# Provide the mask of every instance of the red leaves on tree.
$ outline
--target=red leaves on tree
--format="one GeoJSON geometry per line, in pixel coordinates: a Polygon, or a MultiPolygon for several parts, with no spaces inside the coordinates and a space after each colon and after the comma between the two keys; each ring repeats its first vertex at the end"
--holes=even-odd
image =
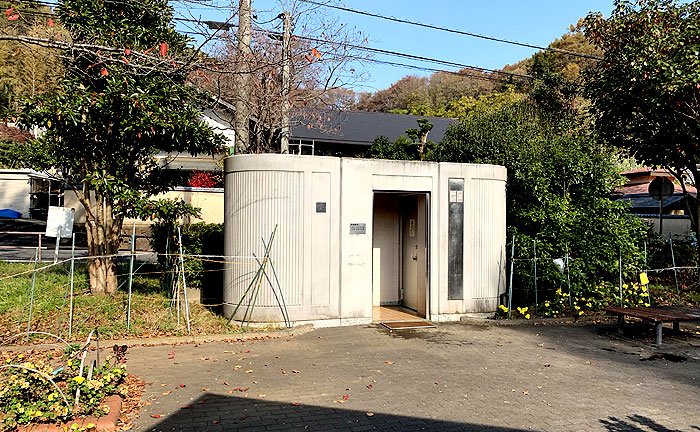
{"type": "Polygon", "coordinates": [[[166,43],[161,43],[160,46],[160,53],[162,57],[166,57],[168,48],[166,43]]]}
{"type": "Polygon", "coordinates": [[[313,62],[313,58],[311,56],[307,55],[305,55],[305,57],[309,63],[312,63],[313,62]]]}
{"type": "Polygon", "coordinates": [[[200,70],[199,72],[198,70],[198,74],[203,77],[204,77],[204,78],[207,82],[211,82],[211,80],[204,72],[200,70]]]}
{"type": "Polygon", "coordinates": [[[205,188],[214,188],[218,182],[213,173],[208,171],[193,170],[188,183],[190,187],[205,188]]]}
{"type": "Polygon", "coordinates": [[[8,17],[9,22],[10,21],[14,21],[18,19],[19,18],[19,14],[15,14],[8,17]]]}
{"type": "Polygon", "coordinates": [[[321,59],[321,53],[315,48],[313,48],[311,52],[312,55],[318,59],[321,59]]]}
{"type": "Polygon", "coordinates": [[[48,26],[51,27],[55,26],[55,24],[53,20],[51,19],[53,18],[49,18],[48,22],[47,23],[48,26]]]}
{"type": "Polygon", "coordinates": [[[128,56],[129,55],[131,54],[131,50],[128,48],[127,48],[124,50],[124,54],[128,56]]]}
{"type": "Polygon", "coordinates": [[[14,9],[12,8],[10,8],[5,11],[6,16],[9,16],[11,13],[12,15],[12,13],[14,9]]]}
{"type": "Polygon", "coordinates": [[[108,76],[109,74],[108,72],[104,67],[101,71],[101,75],[104,76],[108,76]]]}

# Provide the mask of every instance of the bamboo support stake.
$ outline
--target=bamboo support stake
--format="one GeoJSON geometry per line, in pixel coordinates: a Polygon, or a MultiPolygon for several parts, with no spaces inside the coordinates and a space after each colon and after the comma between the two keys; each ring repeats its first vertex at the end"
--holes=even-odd
{"type": "Polygon", "coordinates": [[[678,298],[678,304],[681,304],[681,299],[679,286],[678,282],[676,265],[674,252],[672,238],[669,239],[670,243],[671,253],[675,284],[678,298]]]}
{"type": "Polygon", "coordinates": [[[622,262],[621,249],[620,247],[619,254],[619,286],[620,304],[621,308],[623,305],[623,301],[622,272],[622,262]]]}
{"type": "Polygon", "coordinates": [[[74,280],[75,258],[75,233],[73,233],[72,238],[71,256],[70,273],[70,289],[69,312],[69,327],[68,338],[70,339],[72,335],[73,312],[74,298],[74,280]]]}
{"type": "Polygon", "coordinates": [[[131,247],[131,251],[129,273],[128,291],[127,308],[127,331],[130,331],[131,311],[132,290],[133,278],[134,257],[135,251],[135,221],[132,228],[131,247]]]}
{"type": "MultiPolygon", "coordinates": [[[[36,280],[36,273],[38,262],[39,252],[40,254],[39,248],[37,248],[35,254],[34,265],[34,269],[32,275],[32,279],[30,291],[29,307],[29,311],[27,328],[27,332],[31,331],[31,325],[33,309],[34,297],[35,288],[36,280]]],[[[26,340],[29,341],[29,334],[27,334],[26,340]]]]}
{"type": "Polygon", "coordinates": [[[178,225],[178,236],[179,244],[180,260],[182,276],[182,284],[185,304],[184,305],[185,318],[187,327],[188,334],[191,334],[189,305],[188,301],[187,290],[185,275],[184,261],[182,241],[181,230],[178,225]]]}
{"type": "Polygon", "coordinates": [[[533,240],[533,251],[534,273],[534,279],[535,301],[535,314],[537,314],[538,302],[538,296],[537,275],[537,266],[536,245],[536,240],[537,239],[533,240]]]}

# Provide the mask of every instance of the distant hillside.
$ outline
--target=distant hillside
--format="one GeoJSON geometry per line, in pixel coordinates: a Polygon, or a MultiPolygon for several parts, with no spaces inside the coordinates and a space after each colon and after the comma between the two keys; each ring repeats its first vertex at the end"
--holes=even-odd
{"type": "MultiPolygon", "coordinates": [[[[449,113],[457,102],[476,98],[502,90],[510,84],[520,91],[527,92],[527,84],[522,80],[498,74],[465,69],[457,73],[437,72],[428,77],[407,76],[392,84],[389,88],[372,93],[361,93],[354,108],[362,111],[397,112],[428,115],[442,115],[439,113],[449,113]]],[[[570,82],[578,82],[582,76],[582,72],[593,65],[595,60],[549,51],[541,51],[512,65],[503,66],[502,71],[525,75],[534,75],[541,74],[543,69],[550,73],[560,74],[562,78],[570,82]]],[[[584,35],[572,25],[570,31],[552,42],[548,47],[564,50],[589,54],[598,54],[595,47],[587,42],[584,35]]]]}

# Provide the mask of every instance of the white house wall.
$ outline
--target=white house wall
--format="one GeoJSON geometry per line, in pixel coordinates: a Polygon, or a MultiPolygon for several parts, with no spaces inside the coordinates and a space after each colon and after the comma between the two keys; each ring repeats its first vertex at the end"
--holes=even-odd
{"type": "MultiPolygon", "coordinates": [[[[268,237],[277,224],[278,230],[271,254],[292,322],[323,321],[327,324],[340,325],[370,322],[372,318],[373,292],[373,209],[375,192],[427,193],[429,234],[428,318],[436,320],[454,319],[463,314],[495,311],[499,294],[505,290],[505,168],[499,166],[357,159],[266,154],[262,155],[238,155],[227,158],[225,164],[225,254],[245,257],[265,254],[260,237],[268,237]],[[448,181],[451,177],[465,179],[463,300],[447,300],[448,181]],[[350,224],[365,224],[365,234],[350,233],[350,224]],[[316,204],[326,202],[326,213],[316,212],[316,204]]],[[[230,304],[224,310],[231,313],[247,287],[245,275],[257,267],[248,259],[247,264],[230,264],[225,274],[224,300],[230,304]]],[[[258,296],[252,321],[281,322],[281,312],[271,291],[267,289],[258,296]]],[[[242,308],[235,318],[243,318],[242,308]]]]}
{"type": "Polygon", "coordinates": [[[26,173],[18,172],[13,173],[9,172],[4,172],[0,174],[0,209],[10,209],[22,213],[21,218],[30,218],[30,207],[31,179],[26,173]]]}

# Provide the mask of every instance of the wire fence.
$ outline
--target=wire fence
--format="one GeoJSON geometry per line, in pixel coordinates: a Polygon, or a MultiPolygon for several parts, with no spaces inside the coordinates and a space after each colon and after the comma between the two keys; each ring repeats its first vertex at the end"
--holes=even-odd
{"type": "MultiPolygon", "coordinates": [[[[534,300],[535,313],[543,298],[550,298],[553,293],[559,293],[565,290],[570,306],[572,297],[572,264],[583,259],[571,256],[567,247],[554,259],[551,254],[538,253],[538,240],[533,240],[527,257],[516,257],[516,237],[512,236],[510,248],[506,297],[507,317],[511,318],[513,311],[513,299],[519,297],[525,302],[534,300]],[[543,275],[546,271],[549,275],[553,273],[558,275],[558,286],[551,283],[551,276],[543,287],[543,275]],[[518,280],[520,284],[513,280],[518,280]]],[[[618,292],[613,300],[621,306],[625,304],[624,293],[628,283],[637,284],[644,287],[648,305],[652,304],[652,296],[649,287],[650,283],[671,284],[675,289],[674,303],[682,304],[681,292],[685,290],[700,290],[700,266],[693,262],[694,265],[677,265],[677,249],[674,245],[673,238],[663,243],[664,252],[669,252],[670,265],[651,268],[647,242],[643,241],[643,264],[624,262],[622,250],[619,251],[616,268],[617,272],[617,286],[618,292]]],[[[684,254],[683,261],[688,261],[689,257],[684,254]]],[[[656,299],[670,302],[670,298],[656,299]]],[[[689,260],[697,261],[693,255],[689,260]]],[[[692,245],[693,250],[697,245],[692,245]]]]}
{"type": "MultiPolygon", "coordinates": [[[[192,334],[190,309],[191,283],[208,274],[223,275],[226,266],[243,265],[250,267],[250,271],[240,273],[246,278],[237,282],[245,287],[237,302],[218,301],[212,302],[200,302],[201,306],[212,308],[224,306],[232,306],[233,312],[229,314],[227,324],[236,318],[242,326],[249,326],[261,289],[271,290],[286,326],[292,325],[272,257],[271,251],[277,228],[271,234],[268,239],[261,238],[265,252],[261,255],[221,255],[185,253],[182,241],[182,234],[178,226],[176,252],[135,251],[135,234],[131,240],[131,251],[113,254],[92,256],[75,256],[75,242],[71,243],[71,257],[39,265],[40,248],[36,247],[34,257],[29,262],[31,268],[0,277],[0,284],[11,279],[31,276],[22,311],[18,321],[18,330],[25,322],[27,333],[32,330],[35,306],[37,279],[41,274],[54,271],[65,272],[67,283],[61,306],[57,313],[59,317],[56,333],[60,334],[62,324],[66,327],[68,340],[72,338],[75,325],[74,308],[77,293],[75,288],[89,282],[90,278],[76,272],[76,264],[88,264],[94,260],[113,259],[128,263],[128,271],[114,271],[119,284],[116,291],[126,292],[125,323],[127,333],[132,327],[132,295],[135,277],[160,276],[159,281],[162,288],[168,294],[169,308],[178,326],[183,322],[188,334],[192,334]],[[192,269],[192,263],[207,263],[208,267],[202,265],[192,269]],[[162,258],[162,262],[153,262],[154,258],[162,258]],[[67,314],[67,321],[63,323],[63,317],[67,314]]],[[[222,288],[223,282],[221,277],[217,286],[222,288]]]]}

